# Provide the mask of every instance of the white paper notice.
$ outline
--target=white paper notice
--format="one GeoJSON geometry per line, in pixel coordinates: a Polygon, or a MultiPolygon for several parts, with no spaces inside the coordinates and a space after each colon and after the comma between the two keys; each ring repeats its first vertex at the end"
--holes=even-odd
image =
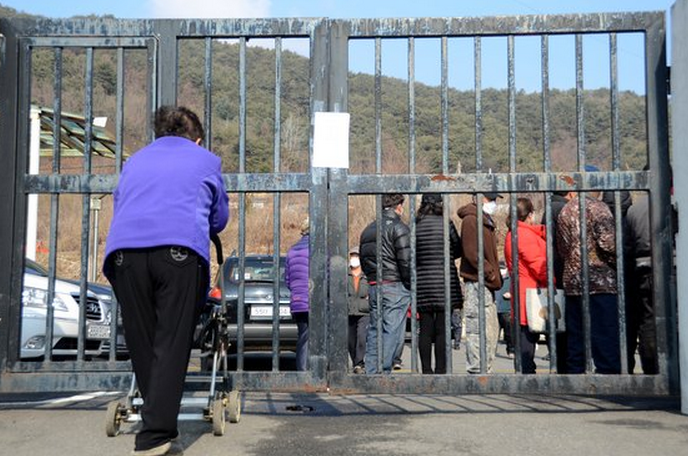
{"type": "Polygon", "coordinates": [[[336,168],[349,168],[349,129],[350,117],[349,113],[329,112],[315,112],[313,148],[313,167],[336,168]]]}

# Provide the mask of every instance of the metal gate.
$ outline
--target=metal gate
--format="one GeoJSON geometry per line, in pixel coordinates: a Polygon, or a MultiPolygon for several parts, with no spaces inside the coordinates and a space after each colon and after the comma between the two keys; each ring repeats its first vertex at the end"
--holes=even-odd
{"type": "MultiPolygon", "coordinates": [[[[236,170],[224,173],[228,190],[236,197],[238,261],[245,261],[247,194],[272,193],[273,217],[273,261],[280,261],[280,202],[283,194],[307,193],[311,228],[311,291],[309,371],[281,372],[277,352],[273,349],[272,370],[264,372],[243,371],[243,343],[240,335],[237,371],[232,374],[235,385],[245,390],[293,390],[380,393],[502,393],[668,394],[677,392],[677,337],[675,300],[672,290],[672,239],[669,203],[669,165],[664,13],[481,18],[345,20],[313,19],[220,20],[0,20],[3,42],[0,72],[0,135],[5,166],[0,171],[0,207],[5,215],[0,222],[0,361],[1,391],[124,389],[129,379],[129,363],[116,360],[117,318],[111,318],[110,350],[105,361],[88,360],[86,309],[81,305],[75,360],[55,361],[49,347],[44,361],[19,360],[22,307],[22,273],[28,194],[50,195],[49,297],[54,296],[58,245],[59,199],[66,194],[82,195],[79,302],[88,300],[89,246],[93,195],[113,192],[125,153],[125,52],[138,49],[146,54],[142,64],[146,66],[145,110],[150,114],[156,106],[177,103],[182,75],[181,54],[184,43],[195,43],[194,51],[202,53],[202,68],[197,68],[204,90],[201,96],[209,148],[213,148],[214,108],[213,74],[222,68],[213,64],[213,43],[217,40],[235,40],[238,51],[238,132],[235,149],[236,170]],[[616,191],[616,215],[620,215],[618,190],[648,191],[651,198],[654,277],[660,375],[629,375],[625,361],[622,375],[540,375],[478,374],[362,376],[349,373],[346,344],[346,290],[348,247],[357,242],[350,238],[350,198],[384,193],[470,195],[491,191],[540,194],[559,190],[616,191]],[[314,112],[323,111],[348,112],[351,43],[368,40],[374,44],[375,67],[374,82],[374,168],[357,173],[331,168],[284,169],[281,151],[283,126],[280,100],[288,80],[282,73],[283,42],[293,38],[308,39],[308,138],[312,138],[314,112]],[[116,53],[116,72],[112,77],[112,96],[116,106],[114,171],[99,174],[92,171],[92,153],[83,153],[83,167],[76,173],[61,172],[62,59],[65,48],[84,52],[84,115],[83,150],[91,151],[97,136],[92,125],[93,111],[94,52],[109,49],[116,53]],[[626,33],[642,34],[645,69],[648,171],[621,169],[616,37],[626,33]],[[609,38],[612,165],[608,171],[583,172],[586,164],[583,59],[583,37],[601,35],[609,38]],[[576,164],[565,172],[553,171],[549,137],[549,39],[564,34],[575,40],[576,164]],[[518,167],[514,40],[525,35],[539,39],[542,85],[542,170],[525,172],[518,167]],[[272,163],[267,172],[253,172],[246,166],[252,152],[247,147],[247,50],[255,39],[269,39],[274,66],[274,102],[272,163]],[[383,172],[382,42],[393,38],[405,42],[409,71],[407,79],[407,172],[395,174],[383,172]],[[472,173],[450,172],[448,41],[455,38],[468,39],[473,50],[474,164],[472,173]],[[483,155],[482,43],[492,37],[504,37],[507,47],[507,121],[508,166],[497,173],[487,167],[483,155]],[[416,164],[416,92],[415,73],[416,45],[425,38],[439,40],[441,52],[440,119],[440,165],[431,172],[418,172],[416,164]],[[53,163],[47,173],[29,174],[29,116],[32,100],[32,54],[49,52],[53,63],[53,163]]],[[[52,324],[47,324],[46,340],[51,341],[52,324]]],[[[46,321],[51,322],[54,310],[48,306],[46,321]]],[[[312,139],[306,148],[312,158],[312,139]]],[[[545,198],[546,213],[550,211],[549,198],[545,198]]],[[[547,224],[551,244],[551,216],[547,224]]],[[[117,316],[116,302],[110,310],[117,316]]]]}

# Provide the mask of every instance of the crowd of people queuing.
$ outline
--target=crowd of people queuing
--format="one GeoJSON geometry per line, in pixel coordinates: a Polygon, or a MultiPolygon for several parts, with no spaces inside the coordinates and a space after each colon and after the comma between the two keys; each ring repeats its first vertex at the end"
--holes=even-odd
{"type": "MultiPolygon", "coordinates": [[[[613,192],[554,192],[551,197],[553,277],[548,276],[547,257],[546,214],[537,220],[533,200],[521,197],[516,200],[515,224],[507,217],[507,231],[501,253],[495,214],[501,194],[488,192],[456,210],[461,229],[444,212],[447,198],[435,193],[424,194],[415,217],[415,264],[411,259],[411,230],[403,218],[405,196],[400,194],[382,195],[383,213],[380,234],[375,220],[362,231],[359,244],[349,251],[350,269],[348,283],[349,329],[348,346],[354,373],[389,373],[399,367],[411,305],[411,275],[415,268],[418,351],[422,374],[447,374],[447,347],[460,349],[463,329],[467,373],[492,372],[500,335],[504,335],[507,357],[518,358],[522,374],[536,374],[535,351],[543,341],[550,349],[549,330],[532,330],[527,311],[529,289],[547,289],[551,280],[553,288],[563,290],[565,298],[561,320],[565,330],[556,332],[556,372],[573,374],[586,372],[584,313],[584,300],[589,304],[591,353],[594,374],[621,374],[621,357],[617,279],[616,227],[613,192]],[[581,219],[584,223],[586,246],[581,246],[581,219]],[[584,278],[582,261],[587,261],[587,283],[584,278]],[[512,236],[511,227],[517,228],[517,236],[512,236]],[[487,358],[481,362],[481,352],[487,358]]],[[[639,355],[642,373],[658,374],[658,366],[650,255],[649,210],[647,196],[639,196],[634,203],[629,192],[620,192],[623,221],[626,331],[629,373],[634,373],[636,349],[639,355]]],[[[590,165],[586,172],[598,170],[590,165]]]]}

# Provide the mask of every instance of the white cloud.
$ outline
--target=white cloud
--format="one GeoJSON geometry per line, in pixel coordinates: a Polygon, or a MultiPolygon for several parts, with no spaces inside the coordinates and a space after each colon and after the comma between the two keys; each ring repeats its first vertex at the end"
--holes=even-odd
{"type": "Polygon", "coordinates": [[[149,5],[152,17],[161,18],[254,18],[269,17],[271,8],[271,0],[149,0],[149,5]]]}

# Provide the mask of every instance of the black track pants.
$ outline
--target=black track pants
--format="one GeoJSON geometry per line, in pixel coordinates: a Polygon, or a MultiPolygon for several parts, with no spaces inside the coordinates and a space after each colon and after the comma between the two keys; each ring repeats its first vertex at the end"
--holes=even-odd
{"type": "Polygon", "coordinates": [[[177,436],[177,421],[196,320],[207,290],[208,276],[206,262],[190,249],[174,246],[166,246],[146,249],[127,249],[114,252],[108,257],[109,267],[109,278],[121,307],[126,340],[138,386],[144,401],[141,412],[143,424],[141,431],[136,435],[136,450],[143,450],[158,446],[177,436]]]}

